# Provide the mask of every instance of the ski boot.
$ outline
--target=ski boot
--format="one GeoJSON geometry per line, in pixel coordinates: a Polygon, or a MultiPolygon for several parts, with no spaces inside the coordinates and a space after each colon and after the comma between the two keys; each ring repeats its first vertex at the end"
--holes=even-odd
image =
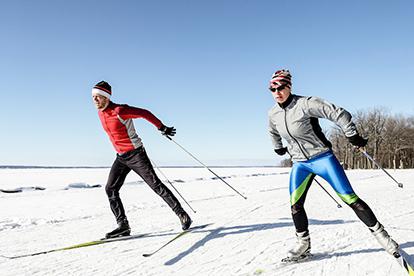
{"type": "Polygon", "coordinates": [[[127,219],[121,220],[123,221],[118,222],[118,228],[117,228],[110,232],[106,234],[105,238],[107,239],[119,237],[124,236],[129,236],[131,231],[129,224],[127,219]]]}
{"type": "Polygon", "coordinates": [[[288,251],[287,254],[288,255],[286,258],[282,259],[282,262],[296,262],[307,258],[311,256],[310,252],[311,246],[309,231],[303,231],[305,232],[296,233],[297,239],[297,241],[295,247],[288,251]]]}
{"type": "Polygon", "coordinates": [[[184,211],[183,211],[179,213],[178,212],[178,216],[180,220],[182,227],[183,230],[186,230],[190,228],[192,221],[189,215],[184,211]]]}
{"type": "Polygon", "coordinates": [[[387,252],[392,255],[395,256],[395,254],[398,254],[399,246],[396,242],[392,239],[384,228],[383,225],[378,222],[372,227],[369,227],[370,231],[380,244],[386,251],[387,252]]]}

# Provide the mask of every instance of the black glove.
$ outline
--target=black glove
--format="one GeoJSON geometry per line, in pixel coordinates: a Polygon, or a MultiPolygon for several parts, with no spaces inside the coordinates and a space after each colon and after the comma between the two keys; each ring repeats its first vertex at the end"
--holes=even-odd
{"type": "Polygon", "coordinates": [[[174,136],[176,133],[176,129],[173,127],[168,127],[164,125],[162,125],[159,129],[162,133],[164,135],[170,136],[174,136]]]}
{"type": "Polygon", "coordinates": [[[274,149],[274,150],[277,154],[281,156],[287,153],[287,147],[282,147],[284,148],[274,149]]]}
{"type": "Polygon", "coordinates": [[[351,144],[359,148],[360,147],[365,147],[368,141],[369,140],[362,137],[358,134],[355,135],[350,137],[347,137],[347,138],[351,144]]]}

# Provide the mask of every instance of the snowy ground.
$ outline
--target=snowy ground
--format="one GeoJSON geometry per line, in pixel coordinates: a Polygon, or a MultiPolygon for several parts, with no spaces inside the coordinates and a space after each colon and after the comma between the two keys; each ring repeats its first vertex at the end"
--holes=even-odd
{"type": "MultiPolygon", "coordinates": [[[[169,208],[133,173],[129,175],[121,192],[133,233],[154,233],[148,237],[12,260],[0,258],[0,275],[268,275],[405,275],[399,266],[376,242],[367,229],[347,206],[341,209],[314,183],[309,193],[306,206],[309,218],[314,258],[310,261],[295,265],[282,265],[279,260],[285,256],[285,252],[294,242],[294,230],[290,214],[288,187],[289,169],[267,168],[218,168],[214,170],[249,198],[245,201],[203,168],[166,168],[162,170],[196,210],[197,214],[191,214],[195,225],[211,223],[208,227],[182,237],[152,257],[145,258],[141,255],[156,249],[180,230],[179,221],[169,208]]],[[[0,193],[0,255],[17,255],[63,247],[100,238],[116,226],[103,188],[84,188],[95,185],[104,185],[109,169],[1,169],[0,174],[0,189],[25,188],[19,193],[0,193]],[[46,190],[36,190],[28,187],[42,187],[46,190]],[[83,188],[66,188],[70,185],[83,188]]],[[[367,202],[390,233],[410,256],[409,260],[414,263],[414,205],[412,200],[414,193],[414,170],[390,171],[396,178],[405,184],[405,189],[400,189],[380,171],[376,170],[346,172],[357,194],[367,202]]],[[[332,194],[332,189],[321,179],[320,181],[332,194]]]]}

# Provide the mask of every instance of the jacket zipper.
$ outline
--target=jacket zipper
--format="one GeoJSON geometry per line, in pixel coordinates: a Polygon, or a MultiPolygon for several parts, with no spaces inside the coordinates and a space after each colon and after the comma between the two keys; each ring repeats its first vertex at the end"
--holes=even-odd
{"type": "Polygon", "coordinates": [[[304,149],[303,150],[301,145],[297,140],[297,139],[293,137],[293,136],[290,132],[288,128],[287,121],[287,114],[286,109],[282,109],[284,110],[284,114],[285,120],[284,119],[286,129],[288,134],[297,144],[301,152],[307,160],[309,160],[308,156],[305,154],[304,149]]]}

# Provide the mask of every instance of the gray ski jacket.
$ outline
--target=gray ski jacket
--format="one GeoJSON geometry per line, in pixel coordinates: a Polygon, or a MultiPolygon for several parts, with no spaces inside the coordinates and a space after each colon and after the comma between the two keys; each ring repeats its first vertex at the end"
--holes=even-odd
{"type": "Polygon", "coordinates": [[[300,96],[292,94],[282,105],[276,104],[273,108],[269,110],[269,130],[273,144],[275,149],[283,148],[282,137],[288,142],[288,152],[291,156],[293,161],[304,161],[323,153],[331,150],[332,146],[323,133],[317,118],[322,118],[327,119],[337,124],[348,137],[358,134],[355,124],[351,121],[352,117],[350,113],[344,109],[317,97],[310,97],[300,96]]]}

